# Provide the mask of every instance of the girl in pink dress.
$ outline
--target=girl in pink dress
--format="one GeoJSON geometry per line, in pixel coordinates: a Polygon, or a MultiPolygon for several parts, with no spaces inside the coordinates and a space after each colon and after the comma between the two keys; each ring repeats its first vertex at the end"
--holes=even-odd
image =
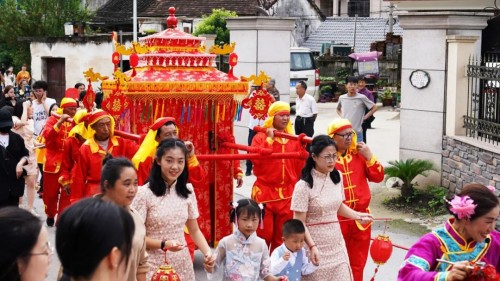
{"type": "Polygon", "coordinates": [[[204,266],[213,266],[215,261],[210,248],[197,223],[199,215],[196,199],[192,185],[188,183],[187,155],[188,151],[184,143],[177,139],[165,139],[158,146],[152,168],[146,185],[140,187],[132,205],[144,219],[146,228],[146,245],[149,256],[150,270],[146,277],[149,281],[154,272],[167,260],[177,272],[182,281],[195,280],[194,270],[184,236],[184,225],[188,228],[192,240],[205,256],[204,266]]]}
{"type": "Polygon", "coordinates": [[[294,211],[294,218],[302,221],[306,227],[306,242],[309,248],[311,261],[319,268],[310,275],[303,276],[302,280],[308,281],[313,280],[317,281],[328,280],[348,281],[353,279],[345,244],[338,221],[337,214],[348,218],[355,219],[365,224],[373,220],[370,214],[358,212],[351,209],[343,203],[344,195],[341,174],[334,168],[337,156],[337,150],[335,142],[328,136],[321,135],[314,138],[310,147],[310,154],[302,171],[301,179],[295,186],[290,209],[294,211]]]}

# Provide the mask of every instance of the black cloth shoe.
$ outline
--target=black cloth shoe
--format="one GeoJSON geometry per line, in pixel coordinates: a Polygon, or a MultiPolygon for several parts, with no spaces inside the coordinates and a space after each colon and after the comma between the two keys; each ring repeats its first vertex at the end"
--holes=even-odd
{"type": "Polygon", "coordinates": [[[252,175],[251,174],[251,171],[246,171],[245,175],[248,176],[252,175]]]}
{"type": "Polygon", "coordinates": [[[46,222],[49,227],[53,227],[54,226],[54,222],[55,222],[54,218],[48,218],[47,217],[46,222]]]}

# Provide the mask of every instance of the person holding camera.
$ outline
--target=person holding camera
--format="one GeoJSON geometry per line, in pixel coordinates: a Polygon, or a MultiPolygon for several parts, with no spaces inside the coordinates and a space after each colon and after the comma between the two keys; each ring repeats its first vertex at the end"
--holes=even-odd
{"type": "Polygon", "coordinates": [[[19,207],[19,197],[23,196],[25,183],[23,175],[25,175],[25,171],[22,167],[28,163],[29,150],[25,147],[24,140],[18,134],[11,131],[13,124],[12,115],[9,110],[1,107],[0,112],[0,180],[0,207],[12,206],[19,207]]]}

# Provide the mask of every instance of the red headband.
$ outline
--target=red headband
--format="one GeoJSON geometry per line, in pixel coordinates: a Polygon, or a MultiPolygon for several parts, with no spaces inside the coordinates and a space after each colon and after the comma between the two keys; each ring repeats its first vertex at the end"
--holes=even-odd
{"type": "Polygon", "coordinates": [[[158,119],[157,119],[155,123],[151,125],[150,129],[155,131],[162,127],[164,125],[169,122],[173,122],[175,126],[175,118],[169,117],[163,117],[158,119]]]}

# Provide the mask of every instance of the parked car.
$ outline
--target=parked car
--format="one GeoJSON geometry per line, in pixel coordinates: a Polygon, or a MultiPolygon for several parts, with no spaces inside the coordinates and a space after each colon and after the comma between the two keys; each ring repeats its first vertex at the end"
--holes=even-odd
{"type": "Polygon", "coordinates": [[[320,83],[319,76],[319,71],[316,67],[313,55],[310,49],[306,48],[292,47],[290,50],[290,104],[294,105],[297,97],[296,92],[296,84],[301,80],[305,81],[307,85],[307,89],[306,93],[312,95],[318,102],[320,94],[319,87],[320,83]]]}

